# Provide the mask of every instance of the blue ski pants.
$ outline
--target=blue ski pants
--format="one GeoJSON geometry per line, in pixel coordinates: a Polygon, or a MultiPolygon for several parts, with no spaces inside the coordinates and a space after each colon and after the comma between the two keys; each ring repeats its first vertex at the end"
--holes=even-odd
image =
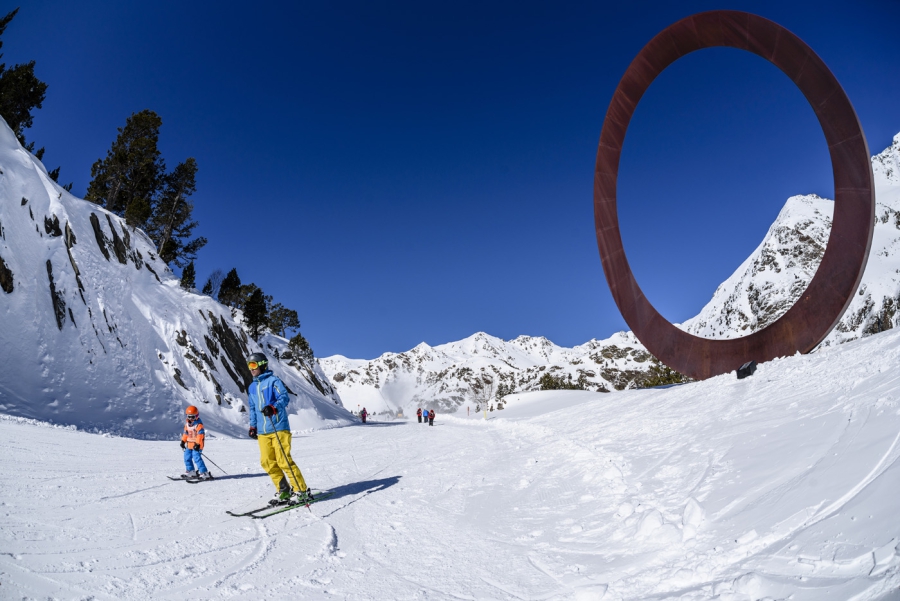
{"type": "Polygon", "coordinates": [[[202,458],[201,451],[196,449],[184,449],[184,460],[186,471],[192,471],[196,468],[200,473],[206,473],[208,470],[202,458]]]}

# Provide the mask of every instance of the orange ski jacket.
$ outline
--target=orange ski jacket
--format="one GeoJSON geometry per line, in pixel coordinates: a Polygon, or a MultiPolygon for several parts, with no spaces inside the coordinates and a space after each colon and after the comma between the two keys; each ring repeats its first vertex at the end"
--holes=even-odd
{"type": "Polygon", "coordinates": [[[203,424],[200,418],[198,418],[191,424],[185,421],[184,431],[181,440],[190,444],[189,448],[197,450],[202,450],[204,447],[205,433],[203,424]]]}

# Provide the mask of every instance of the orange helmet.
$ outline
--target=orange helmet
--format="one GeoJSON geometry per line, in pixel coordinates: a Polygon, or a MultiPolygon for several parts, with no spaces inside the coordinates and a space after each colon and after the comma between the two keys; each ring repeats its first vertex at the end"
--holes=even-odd
{"type": "Polygon", "coordinates": [[[199,416],[199,412],[196,406],[191,405],[186,408],[186,409],[185,413],[187,417],[191,417],[195,418],[199,416]]]}

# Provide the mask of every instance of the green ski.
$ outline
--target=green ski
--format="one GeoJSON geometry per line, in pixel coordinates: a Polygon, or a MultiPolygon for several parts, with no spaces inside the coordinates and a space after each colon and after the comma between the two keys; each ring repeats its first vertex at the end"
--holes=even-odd
{"type": "Polygon", "coordinates": [[[277,506],[277,508],[267,513],[253,513],[248,516],[254,519],[264,519],[271,516],[289,511],[297,508],[308,507],[312,504],[325,500],[331,497],[334,494],[330,492],[322,492],[317,494],[313,500],[306,504],[300,503],[293,505],[281,506],[277,506]]]}

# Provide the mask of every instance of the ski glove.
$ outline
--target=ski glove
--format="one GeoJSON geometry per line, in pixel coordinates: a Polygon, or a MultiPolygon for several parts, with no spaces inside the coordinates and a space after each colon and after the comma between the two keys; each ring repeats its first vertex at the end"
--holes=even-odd
{"type": "Polygon", "coordinates": [[[181,441],[180,445],[183,450],[186,449],[186,443],[185,441],[181,441]]]}
{"type": "Polygon", "coordinates": [[[257,438],[257,430],[255,427],[251,427],[248,434],[250,438],[255,439],[257,438]]]}
{"type": "Polygon", "coordinates": [[[270,417],[277,413],[277,409],[270,405],[266,405],[262,410],[262,414],[267,417],[270,417]]]}

